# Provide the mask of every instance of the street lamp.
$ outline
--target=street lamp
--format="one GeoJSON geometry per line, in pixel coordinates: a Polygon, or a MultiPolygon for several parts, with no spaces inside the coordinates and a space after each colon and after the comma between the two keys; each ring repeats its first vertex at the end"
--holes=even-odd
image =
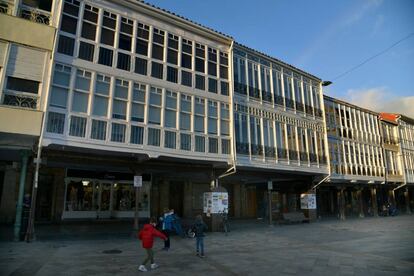
{"type": "Polygon", "coordinates": [[[330,85],[333,83],[330,81],[323,81],[322,84],[322,86],[326,86],[325,87],[330,85]]]}

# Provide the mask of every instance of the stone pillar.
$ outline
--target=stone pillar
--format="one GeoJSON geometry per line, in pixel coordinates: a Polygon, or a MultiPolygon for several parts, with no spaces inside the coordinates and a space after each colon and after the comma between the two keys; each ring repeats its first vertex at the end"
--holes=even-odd
{"type": "Polygon", "coordinates": [[[360,186],[357,190],[358,205],[360,206],[358,206],[359,216],[360,218],[364,218],[365,214],[364,216],[363,203],[363,198],[362,194],[363,188],[361,187],[360,186]]]}
{"type": "Polygon", "coordinates": [[[405,187],[404,194],[405,199],[406,211],[407,214],[411,214],[410,203],[409,192],[408,187],[405,187]]]}
{"type": "Polygon", "coordinates": [[[27,168],[29,156],[30,153],[27,151],[22,151],[21,154],[22,159],[21,160],[21,164],[20,177],[18,193],[18,199],[16,209],[16,213],[14,227],[14,240],[19,242],[20,238],[20,234],[22,218],[23,206],[23,200],[25,189],[25,185],[27,172],[27,168]]]}
{"type": "Polygon", "coordinates": [[[377,198],[376,189],[377,188],[373,187],[371,189],[371,202],[372,202],[371,206],[373,211],[373,215],[374,217],[378,217],[378,207],[377,198]]]}
{"type": "Polygon", "coordinates": [[[159,202],[159,206],[160,214],[163,212],[164,208],[170,208],[169,205],[169,181],[165,179],[161,179],[163,180],[159,181],[159,198],[160,198],[159,202]]]}
{"type": "Polygon", "coordinates": [[[191,180],[187,180],[184,184],[184,193],[183,212],[183,216],[187,218],[193,218],[193,216],[192,209],[193,211],[192,200],[193,202],[192,184],[191,180]]]}
{"type": "Polygon", "coordinates": [[[339,218],[340,220],[344,220],[346,219],[345,214],[345,203],[344,192],[344,188],[340,187],[342,188],[338,188],[337,195],[339,218]]]}
{"type": "Polygon", "coordinates": [[[233,185],[233,195],[234,213],[234,217],[236,218],[240,218],[241,216],[241,184],[239,183],[237,183],[233,185]]]}
{"type": "Polygon", "coordinates": [[[394,190],[392,188],[387,192],[389,193],[388,198],[389,198],[389,202],[387,203],[394,205],[392,206],[396,207],[395,194],[394,190]]]}
{"type": "Polygon", "coordinates": [[[15,220],[16,204],[16,191],[17,173],[15,169],[11,166],[7,166],[4,175],[3,187],[0,209],[0,223],[11,223],[15,220]]]}

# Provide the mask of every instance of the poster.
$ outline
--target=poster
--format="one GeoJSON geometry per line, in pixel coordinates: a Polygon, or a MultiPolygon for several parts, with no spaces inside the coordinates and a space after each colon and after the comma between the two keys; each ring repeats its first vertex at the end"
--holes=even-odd
{"type": "Polygon", "coordinates": [[[317,208],[316,203],[316,194],[312,194],[310,193],[308,194],[301,194],[301,201],[300,199],[301,205],[301,209],[315,209],[317,208]]]}
{"type": "Polygon", "coordinates": [[[203,198],[204,198],[203,211],[204,213],[209,214],[228,213],[228,193],[222,192],[205,192],[203,198]]]}

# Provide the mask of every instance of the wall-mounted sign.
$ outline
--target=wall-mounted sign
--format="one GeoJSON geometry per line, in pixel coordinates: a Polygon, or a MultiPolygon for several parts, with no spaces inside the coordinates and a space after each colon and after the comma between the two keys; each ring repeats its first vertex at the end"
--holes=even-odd
{"type": "Polygon", "coordinates": [[[142,187],[142,176],[136,176],[138,175],[134,176],[134,187],[142,187]]]}
{"type": "Polygon", "coordinates": [[[205,192],[203,196],[203,212],[207,214],[209,214],[228,213],[228,193],[224,192],[205,192]]]}
{"type": "Polygon", "coordinates": [[[301,209],[315,209],[317,208],[316,201],[316,194],[311,193],[307,193],[305,194],[301,194],[301,209]]]}

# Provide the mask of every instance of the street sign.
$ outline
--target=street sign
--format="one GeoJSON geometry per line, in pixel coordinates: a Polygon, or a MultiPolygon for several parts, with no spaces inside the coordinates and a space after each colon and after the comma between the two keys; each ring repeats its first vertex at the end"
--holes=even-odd
{"type": "Polygon", "coordinates": [[[142,176],[137,175],[135,176],[134,177],[134,187],[142,187],[142,176]]]}

